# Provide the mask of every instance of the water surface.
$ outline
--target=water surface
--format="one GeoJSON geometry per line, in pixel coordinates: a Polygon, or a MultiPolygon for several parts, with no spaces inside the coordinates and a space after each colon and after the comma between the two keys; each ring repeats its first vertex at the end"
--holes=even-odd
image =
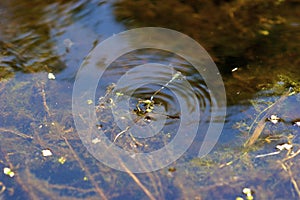
{"type": "MultiPolygon", "coordinates": [[[[0,191],[2,199],[187,199],[234,199],[238,197],[246,198],[242,188],[251,188],[255,199],[299,199],[299,127],[296,122],[300,119],[299,100],[300,85],[299,80],[300,30],[299,2],[295,1],[163,1],[94,1],[38,1],[26,2],[18,0],[0,2],[0,139],[0,191]],[[155,26],[169,28],[185,33],[204,46],[216,63],[222,75],[226,89],[228,104],[225,125],[218,143],[211,154],[203,158],[197,158],[197,153],[206,130],[211,106],[214,101],[210,96],[203,78],[186,60],[170,52],[155,50],[136,51],[122,56],[113,63],[99,82],[95,99],[90,99],[96,106],[99,123],[94,125],[106,133],[108,138],[124,149],[137,152],[148,152],[162,147],[174,138],[180,122],[181,113],[174,90],[184,97],[187,103],[194,103],[179,85],[185,80],[190,83],[197,97],[197,101],[202,117],[201,126],[195,141],[187,153],[168,167],[152,173],[134,174],[129,171],[121,172],[112,169],[100,163],[84,147],[75,128],[71,109],[72,91],[76,73],[87,54],[98,44],[112,35],[128,29],[145,26],[155,26]],[[183,74],[166,88],[155,94],[163,85],[149,84],[139,88],[125,88],[120,92],[125,96],[132,91],[128,112],[132,118],[144,126],[156,120],[166,120],[166,125],[155,138],[135,140],[127,133],[116,138],[121,129],[114,124],[111,97],[123,105],[123,99],[110,92],[111,87],[127,72],[138,66],[151,62],[162,64],[174,67],[174,72],[163,72],[155,78],[167,83],[178,70],[183,74]],[[153,113],[150,117],[136,111],[139,100],[149,99],[155,93],[153,113]],[[263,123],[264,127],[255,143],[249,147],[244,147],[245,143],[257,129],[258,123],[263,123]],[[1,170],[8,166],[15,174],[14,178],[6,175],[1,170]],[[289,150],[280,150],[275,146],[286,144],[294,146],[289,150]],[[51,150],[52,156],[44,157],[41,150],[51,150]],[[279,118],[278,123],[267,120],[274,114],[279,118]],[[56,80],[49,80],[47,75],[51,72],[56,76],[56,80]],[[284,96],[289,90],[291,95],[284,96]]],[[[145,69],[145,75],[137,78],[150,79],[145,69]]],[[[140,105],[143,111],[145,105],[140,105]]]]}

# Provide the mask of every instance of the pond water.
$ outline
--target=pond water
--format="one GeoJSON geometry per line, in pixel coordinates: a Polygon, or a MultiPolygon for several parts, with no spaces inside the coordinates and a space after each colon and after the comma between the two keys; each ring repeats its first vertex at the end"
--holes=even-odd
{"type": "MultiPolygon", "coordinates": [[[[228,0],[200,1],[190,0],[141,1],[120,0],[116,1],[72,0],[38,1],[4,0],[0,2],[0,74],[0,199],[236,199],[300,199],[300,138],[300,71],[300,3],[295,0],[262,0],[250,1],[228,0]],[[209,154],[199,159],[198,154],[212,119],[216,125],[223,120],[213,115],[214,107],[220,99],[217,94],[213,96],[204,74],[200,74],[188,60],[172,52],[155,49],[135,50],[121,56],[112,62],[107,69],[101,68],[105,61],[97,62],[98,71],[104,73],[95,87],[95,96],[91,99],[85,92],[77,100],[96,112],[96,122],[84,120],[92,114],[87,110],[76,112],[72,108],[73,91],[77,73],[90,65],[88,54],[106,39],[125,30],[148,26],[168,28],[185,33],[203,46],[217,66],[225,85],[227,102],[227,112],[223,129],[217,143],[209,154]],[[136,155],[159,150],[176,138],[182,123],[185,137],[180,139],[182,144],[188,143],[192,133],[197,132],[190,147],[174,146],[174,151],[185,150],[183,154],[174,160],[171,151],[168,159],[157,162],[139,162],[137,167],[144,168],[170,162],[167,166],[152,172],[134,173],[123,160],[117,162],[121,171],[109,167],[95,158],[104,154],[113,159],[117,158],[110,147],[92,155],[90,145],[87,151],[86,139],[91,139],[92,144],[102,144],[100,134],[104,132],[107,142],[136,155]],[[76,127],[81,119],[93,129],[85,132],[76,127]],[[56,79],[48,78],[50,72],[56,79]],[[193,130],[196,124],[200,129],[193,130]]],[[[123,47],[121,42],[112,48],[123,47]]],[[[109,58],[111,49],[107,49],[106,53],[109,58]]],[[[226,109],[224,104],[218,108],[226,109]]],[[[137,44],[140,38],[134,38],[137,44]]]]}

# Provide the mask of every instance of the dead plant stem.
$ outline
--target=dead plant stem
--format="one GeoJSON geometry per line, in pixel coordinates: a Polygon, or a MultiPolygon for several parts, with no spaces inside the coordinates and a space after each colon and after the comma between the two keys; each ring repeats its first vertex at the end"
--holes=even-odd
{"type": "Polygon", "coordinates": [[[285,93],[275,102],[262,111],[256,118],[250,127],[249,132],[250,133],[255,123],[257,123],[258,118],[264,113],[266,114],[259,120],[257,125],[252,135],[249,139],[244,145],[244,146],[248,147],[254,144],[257,140],[261,134],[266,124],[266,118],[268,118],[274,111],[277,105],[278,105],[284,101],[289,95],[291,91],[289,89],[289,91],[285,93]]]}
{"type": "Polygon", "coordinates": [[[77,161],[79,164],[82,170],[83,168],[85,172],[87,177],[91,182],[95,188],[97,193],[98,193],[101,198],[101,199],[105,200],[109,200],[108,199],[101,188],[100,189],[94,178],[88,169],[85,165],[80,159],[77,154],[74,150],[70,143],[68,141],[66,137],[62,136],[62,137],[70,150],[73,155],[73,156],[77,161]]]}
{"type": "Polygon", "coordinates": [[[126,172],[136,183],[144,192],[149,198],[150,200],[154,200],[156,199],[151,193],[141,182],[138,178],[138,177],[133,174],[127,167],[123,162],[120,162],[121,166],[125,169],[126,172]]]}

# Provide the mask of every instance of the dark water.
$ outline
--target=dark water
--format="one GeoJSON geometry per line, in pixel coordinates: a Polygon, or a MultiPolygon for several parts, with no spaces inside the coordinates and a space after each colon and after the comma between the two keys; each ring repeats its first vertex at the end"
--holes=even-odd
{"type": "MultiPolygon", "coordinates": [[[[191,1],[167,0],[163,2],[143,0],[137,1],[91,1],[85,0],[36,1],[5,0],[0,3],[0,166],[0,199],[233,199],[240,197],[247,199],[242,189],[250,188],[255,199],[300,199],[299,145],[300,91],[299,67],[300,63],[300,4],[297,0],[275,1],[191,1]],[[122,31],[145,26],[170,28],[186,34],[201,44],[208,52],[220,71],[225,85],[227,101],[227,113],[222,134],[212,152],[203,158],[196,158],[206,132],[213,107],[218,100],[212,97],[204,77],[196,71],[187,60],[171,52],[149,49],[130,52],[115,60],[104,73],[97,85],[96,96],[92,99],[82,96],[82,102],[96,106],[97,124],[90,125],[104,132],[109,140],[125,150],[136,152],[150,152],[161,148],[175,138],[183,116],[178,97],[183,99],[187,108],[184,113],[200,113],[201,118],[197,136],[188,151],[175,162],[155,172],[135,174],[123,166],[123,172],[111,168],[98,161],[86,149],[74,124],[74,118],[83,118],[91,113],[81,113],[75,116],[72,112],[72,91],[77,72],[89,52],[106,39],[122,31]],[[138,88],[129,82],[117,82],[126,74],[137,73],[136,81],[160,81],[161,84],[150,83],[138,88]],[[155,137],[138,139],[139,133],[155,131],[155,123],[164,120],[166,124],[155,137]],[[173,71],[168,68],[147,69],[136,67],[149,63],[156,63],[172,67],[173,71]],[[253,145],[245,146],[246,141],[255,133],[260,135],[253,145]],[[138,101],[153,99],[155,104],[149,113],[145,111],[149,105],[138,101]],[[139,124],[141,128],[120,134],[125,127],[139,124]],[[276,145],[290,144],[293,149],[280,151],[276,145]],[[10,177],[2,171],[6,166],[14,172],[14,177],[10,177]],[[42,155],[42,150],[49,150],[54,154],[48,157],[42,155]],[[194,93],[189,93],[185,86],[187,80],[194,93]],[[278,123],[270,121],[271,115],[278,116],[278,123]],[[50,72],[55,75],[55,80],[47,79],[50,72]],[[135,123],[124,117],[129,115],[135,123]],[[260,130],[258,124],[263,124],[264,128],[260,130]],[[112,84],[119,89],[113,91],[112,84]],[[142,130],[149,124],[150,129],[142,130]],[[182,73],[176,78],[177,71],[182,73]],[[169,82],[168,87],[161,89],[169,82]]],[[[188,134],[195,121],[191,120],[185,129],[188,134]]],[[[155,163],[141,163],[143,167],[155,163]]]]}

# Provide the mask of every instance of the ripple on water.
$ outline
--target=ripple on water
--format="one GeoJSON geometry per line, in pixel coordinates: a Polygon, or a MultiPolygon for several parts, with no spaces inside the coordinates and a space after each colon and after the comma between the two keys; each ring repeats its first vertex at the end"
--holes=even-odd
{"type": "MultiPolygon", "coordinates": [[[[112,63],[107,69],[99,82],[96,96],[101,97],[105,96],[105,89],[112,83],[116,84],[114,91],[111,97],[114,101],[115,108],[113,109],[115,120],[122,130],[129,126],[139,125],[138,133],[133,133],[138,139],[139,133],[147,131],[145,127],[147,123],[143,125],[136,119],[141,118],[136,112],[139,101],[148,100],[153,99],[155,108],[145,115],[143,121],[147,121],[151,124],[152,121],[156,121],[153,125],[152,129],[149,129],[151,137],[146,140],[144,136],[139,141],[149,144],[154,141],[155,150],[165,145],[163,137],[168,137],[167,142],[174,138],[182,120],[183,113],[191,114],[195,112],[200,112],[200,124],[207,122],[210,116],[211,105],[215,101],[211,99],[210,94],[203,79],[196,69],[183,59],[176,55],[164,51],[150,50],[139,50],[124,55],[112,63]],[[179,71],[181,74],[176,78],[174,78],[179,71]],[[157,135],[153,134],[152,131],[157,131],[157,135]],[[163,125],[157,122],[163,120],[163,125]],[[159,130],[153,126],[160,126],[159,130]],[[160,139],[152,139],[157,136],[160,139]]],[[[190,127],[188,126],[199,122],[195,119],[190,119],[185,126],[187,133],[190,127]]],[[[98,118],[103,120],[105,117],[105,112],[98,112],[98,118]]],[[[105,127],[117,125],[112,123],[105,127]]],[[[115,137],[112,132],[111,139],[115,137]]],[[[118,142],[123,141],[119,137],[118,142]]],[[[110,127],[111,130],[117,131],[110,127]]]]}

